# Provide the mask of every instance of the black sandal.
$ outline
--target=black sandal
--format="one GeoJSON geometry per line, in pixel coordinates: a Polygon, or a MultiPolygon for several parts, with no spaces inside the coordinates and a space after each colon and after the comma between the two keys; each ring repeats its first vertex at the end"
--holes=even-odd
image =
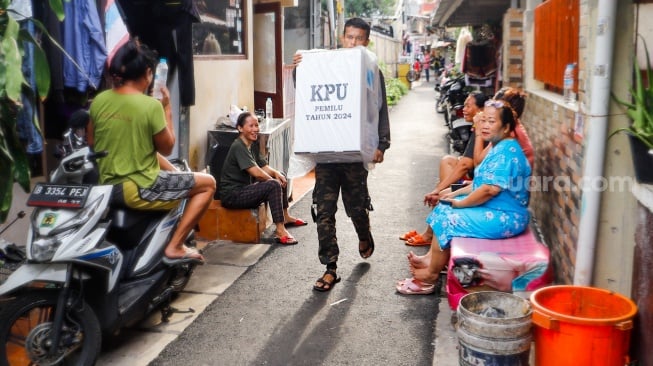
{"type": "Polygon", "coordinates": [[[331,270],[326,270],[324,274],[319,278],[317,279],[316,283],[313,287],[314,290],[322,292],[330,291],[334,286],[337,283],[341,281],[341,278],[337,275],[335,271],[331,270]],[[330,275],[333,279],[332,281],[328,281],[325,279],[326,275],[330,275]],[[316,285],[321,283],[321,286],[316,285]]]}
{"type": "Polygon", "coordinates": [[[371,257],[374,252],[375,247],[374,242],[374,240],[370,232],[369,234],[369,238],[367,242],[366,243],[368,244],[366,248],[362,250],[360,248],[360,242],[359,245],[359,252],[360,256],[364,259],[371,257]],[[369,254],[366,253],[370,252],[369,253],[369,254]]]}

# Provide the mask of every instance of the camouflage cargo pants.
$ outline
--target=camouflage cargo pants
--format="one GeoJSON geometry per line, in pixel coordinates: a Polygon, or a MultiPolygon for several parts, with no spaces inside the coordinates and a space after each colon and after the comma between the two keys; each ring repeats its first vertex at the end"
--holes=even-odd
{"type": "Polygon", "coordinates": [[[368,172],[361,163],[334,163],[330,164],[317,164],[315,171],[316,180],[313,195],[313,207],[315,214],[319,244],[318,256],[321,264],[337,263],[339,252],[336,234],[336,221],[335,216],[337,209],[337,203],[340,191],[342,192],[342,198],[346,213],[352,219],[359,240],[367,241],[370,236],[370,223],[368,214],[372,207],[367,185],[368,172]]]}

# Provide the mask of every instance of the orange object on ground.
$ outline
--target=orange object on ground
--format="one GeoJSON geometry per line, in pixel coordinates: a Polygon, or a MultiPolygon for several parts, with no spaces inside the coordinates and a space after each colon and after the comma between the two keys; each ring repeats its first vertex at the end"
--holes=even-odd
{"type": "Polygon", "coordinates": [[[412,230],[408,232],[407,232],[399,237],[400,240],[404,240],[404,241],[409,239],[418,234],[416,230],[412,230]]]}
{"type": "Polygon", "coordinates": [[[633,325],[633,318],[637,312],[637,307],[633,301],[619,294],[603,289],[578,286],[551,286],[539,289],[532,293],[530,299],[533,310],[532,320],[534,325],[535,355],[535,365],[575,366],[579,365],[608,366],[629,364],[628,352],[631,332],[633,325]]]}
{"type": "Polygon", "coordinates": [[[424,239],[420,234],[417,234],[412,237],[406,240],[406,245],[411,246],[427,246],[431,245],[431,242],[424,239]]]}

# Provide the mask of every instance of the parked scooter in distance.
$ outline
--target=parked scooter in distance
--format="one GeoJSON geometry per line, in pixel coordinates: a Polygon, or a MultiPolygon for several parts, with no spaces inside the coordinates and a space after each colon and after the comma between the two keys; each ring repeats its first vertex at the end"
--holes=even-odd
{"type": "MultiPolygon", "coordinates": [[[[27,261],[14,272],[0,287],[0,365],[94,365],[100,353],[103,335],[116,334],[121,328],[135,324],[156,309],[161,310],[163,321],[167,321],[170,315],[177,310],[170,306],[171,301],[187,284],[197,264],[194,260],[163,261],[165,247],[185,207],[185,200],[177,208],[168,212],[137,211],[109,206],[113,186],[82,184],[83,177],[94,169],[94,160],[106,156],[106,152],[94,153],[87,147],[80,147],[65,156],[50,177],[50,182],[36,184],[28,200],[28,205],[34,206],[26,244],[27,261]]],[[[184,161],[172,161],[180,169],[189,169],[184,161]]],[[[192,233],[185,244],[191,246],[192,233]]]]}
{"type": "Polygon", "coordinates": [[[474,124],[465,120],[463,110],[465,101],[469,94],[464,82],[464,77],[460,77],[455,79],[447,94],[447,109],[445,113],[445,119],[448,123],[449,131],[448,135],[450,150],[459,154],[463,154],[471,135],[471,129],[474,124]]]}

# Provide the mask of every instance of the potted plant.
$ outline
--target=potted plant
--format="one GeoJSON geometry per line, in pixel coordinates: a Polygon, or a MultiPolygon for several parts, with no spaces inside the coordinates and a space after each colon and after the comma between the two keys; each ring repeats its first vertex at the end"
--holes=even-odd
{"type": "Polygon", "coordinates": [[[629,136],[636,178],[640,183],[653,184],[653,81],[651,78],[653,73],[646,43],[643,41],[647,61],[646,76],[646,80],[643,80],[636,56],[634,62],[635,83],[630,89],[632,98],[632,102],[625,101],[618,98],[613,94],[613,99],[625,109],[628,117],[631,121],[631,125],[627,127],[617,129],[610,134],[610,137],[618,133],[625,133],[629,136]]]}

